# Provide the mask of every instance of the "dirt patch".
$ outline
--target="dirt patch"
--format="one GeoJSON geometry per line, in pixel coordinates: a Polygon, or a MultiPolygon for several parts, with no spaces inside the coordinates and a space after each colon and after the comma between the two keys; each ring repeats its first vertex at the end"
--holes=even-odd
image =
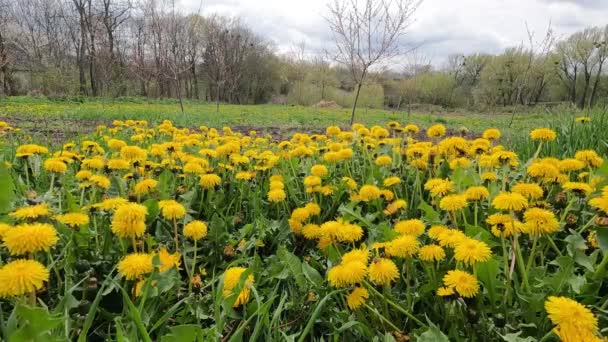
{"type": "Polygon", "coordinates": [[[321,100],[321,101],[314,105],[313,106],[313,107],[318,108],[325,108],[335,109],[339,109],[343,108],[334,101],[321,100]]]}

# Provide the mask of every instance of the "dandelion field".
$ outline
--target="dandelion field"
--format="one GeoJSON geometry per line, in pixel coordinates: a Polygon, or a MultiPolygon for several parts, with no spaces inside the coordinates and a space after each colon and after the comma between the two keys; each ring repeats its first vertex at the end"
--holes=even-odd
{"type": "Polygon", "coordinates": [[[608,163],[602,136],[607,120],[591,115],[554,126],[528,130],[506,143],[500,130],[493,128],[462,136],[438,123],[420,126],[392,121],[380,125],[327,126],[322,134],[296,133],[280,140],[255,131],[239,133],[230,128],[184,127],[170,121],[118,120],[58,145],[48,146],[5,122],[0,122],[0,335],[7,341],[410,341],[604,341],[608,334],[608,163]]]}

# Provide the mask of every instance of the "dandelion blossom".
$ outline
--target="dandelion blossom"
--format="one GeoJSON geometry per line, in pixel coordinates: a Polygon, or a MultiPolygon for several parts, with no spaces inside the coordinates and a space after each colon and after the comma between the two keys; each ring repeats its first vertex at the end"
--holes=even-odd
{"type": "Polygon", "coordinates": [[[559,230],[559,222],[555,216],[553,212],[544,209],[538,208],[530,208],[524,212],[524,223],[522,231],[526,233],[534,236],[551,234],[559,230]]]}
{"type": "Polygon", "coordinates": [[[410,235],[419,236],[423,234],[425,230],[425,225],[421,220],[417,219],[411,219],[409,220],[400,221],[395,224],[394,230],[399,233],[405,235],[410,235]]]}
{"type": "Polygon", "coordinates": [[[159,271],[164,272],[174,267],[179,268],[181,261],[181,254],[176,252],[172,254],[168,252],[166,248],[161,248],[158,253],[158,255],[160,262],[159,271]]]}
{"type": "Polygon", "coordinates": [[[205,174],[200,176],[200,185],[205,189],[209,189],[213,188],[217,186],[221,183],[221,179],[218,175],[214,174],[205,174]]]}
{"type": "Polygon", "coordinates": [[[141,279],[145,275],[153,271],[152,255],[145,253],[133,253],[124,257],[119,263],[117,268],[119,272],[125,279],[130,280],[134,280],[141,279]]]}
{"type": "Polygon", "coordinates": [[[356,284],[361,283],[364,279],[367,274],[367,268],[366,264],[359,260],[354,260],[346,263],[342,263],[332,267],[328,272],[327,277],[330,284],[334,287],[345,287],[356,284]]]}
{"type": "Polygon", "coordinates": [[[598,327],[598,321],[591,311],[583,305],[573,300],[566,297],[562,297],[550,296],[545,303],[545,308],[551,321],[556,326],[555,333],[564,341],[598,341],[596,334],[598,327]]]}
{"type": "Polygon", "coordinates": [[[483,262],[488,261],[491,255],[491,251],[488,245],[484,242],[469,238],[466,238],[456,244],[454,251],[454,256],[457,261],[461,261],[468,265],[472,265],[479,262],[483,262]]]}
{"type": "Polygon", "coordinates": [[[158,204],[161,211],[162,216],[167,219],[172,220],[176,220],[180,219],[184,217],[186,213],[185,207],[178,202],[174,200],[161,200],[158,204]]]}
{"type": "Polygon", "coordinates": [[[467,298],[471,298],[475,296],[479,291],[479,285],[478,281],[476,277],[464,271],[458,270],[449,271],[444,277],[443,280],[445,286],[452,288],[461,296],[467,298]]]}
{"type": "Polygon", "coordinates": [[[359,261],[365,264],[367,264],[368,260],[369,260],[370,254],[368,250],[364,248],[359,248],[361,249],[354,249],[344,254],[341,259],[342,264],[346,264],[353,261],[359,261]]]}
{"type": "Polygon", "coordinates": [[[410,257],[417,253],[420,244],[416,238],[416,236],[410,235],[402,235],[391,241],[386,244],[385,249],[386,254],[389,256],[407,258],[405,257],[410,257]]]}
{"type": "Polygon", "coordinates": [[[536,129],[535,129],[530,132],[530,136],[532,140],[547,141],[552,141],[556,139],[556,133],[554,130],[547,128],[538,128],[536,129]]]}
{"type": "Polygon", "coordinates": [[[357,286],[352,291],[347,297],[347,304],[350,310],[355,310],[364,304],[367,299],[369,298],[369,294],[367,290],[365,288],[357,286]]]}
{"type": "Polygon", "coordinates": [[[141,195],[145,195],[149,193],[154,189],[155,189],[158,183],[159,182],[153,179],[144,179],[135,184],[134,190],[135,194],[139,196],[141,195]]]}
{"type": "Polygon", "coordinates": [[[376,284],[379,285],[389,284],[393,281],[398,278],[399,274],[398,268],[392,260],[385,258],[376,258],[369,267],[369,279],[376,284]]]}
{"type": "Polygon", "coordinates": [[[522,195],[518,193],[510,192],[504,192],[497,195],[492,202],[493,207],[500,210],[516,211],[520,211],[528,206],[528,202],[526,198],[522,195]]]}
{"type": "Polygon", "coordinates": [[[85,225],[89,223],[89,217],[86,213],[73,212],[55,216],[56,220],[70,227],[74,228],[80,226],[85,225]]]}
{"type": "Polygon", "coordinates": [[[439,205],[441,209],[452,212],[460,210],[467,206],[467,199],[466,195],[447,195],[440,200],[439,205]]]}
{"type": "Polygon", "coordinates": [[[0,268],[0,298],[5,298],[19,296],[40,290],[43,286],[43,284],[49,280],[49,272],[43,264],[33,260],[16,260],[7,264],[0,268]]]}
{"type": "Polygon", "coordinates": [[[428,262],[440,261],[445,259],[446,255],[445,251],[441,246],[433,244],[425,245],[420,248],[418,253],[420,260],[428,262]]]}
{"type": "Polygon", "coordinates": [[[184,236],[193,240],[197,241],[202,239],[206,237],[208,232],[208,228],[206,224],[201,221],[196,220],[190,222],[184,226],[183,232],[184,236]]]}
{"type": "Polygon", "coordinates": [[[146,227],[145,220],[147,213],[147,209],[145,206],[135,203],[128,203],[118,207],[114,215],[111,225],[111,229],[113,233],[122,238],[133,238],[143,236],[146,227]]]}
{"type": "MultiPolygon", "coordinates": [[[[232,267],[227,269],[224,275],[223,297],[226,298],[230,297],[239,284],[241,276],[248,269],[241,267],[232,267]]],[[[235,308],[248,302],[250,298],[250,286],[252,286],[254,282],[254,278],[253,274],[248,275],[236,300],[233,306],[235,308]]]]}
{"type": "Polygon", "coordinates": [[[12,217],[21,220],[32,219],[36,219],[40,217],[44,217],[49,216],[50,212],[46,204],[40,204],[36,205],[28,206],[20,208],[8,214],[12,217]]]}
{"type": "Polygon", "coordinates": [[[36,223],[32,224],[26,224],[17,226],[5,232],[3,238],[4,244],[12,255],[23,255],[43,251],[47,251],[57,243],[59,239],[57,235],[57,232],[52,225],[43,223],[36,223]]]}

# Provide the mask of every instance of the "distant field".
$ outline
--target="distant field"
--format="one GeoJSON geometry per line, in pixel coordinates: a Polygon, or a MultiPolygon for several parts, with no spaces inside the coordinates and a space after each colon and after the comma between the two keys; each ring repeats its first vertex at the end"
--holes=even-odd
{"type": "MultiPolygon", "coordinates": [[[[205,125],[212,127],[233,126],[249,127],[273,133],[280,131],[290,132],[294,130],[322,128],[331,125],[347,126],[351,112],[348,108],[338,109],[331,109],[296,106],[268,105],[233,105],[221,104],[219,114],[216,111],[215,104],[209,103],[185,101],[183,114],[177,101],[148,101],[144,99],[110,101],[111,100],[87,100],[83,102],[54,101],[25,97],[0,98],[0,119],[16,124],[35,133],[45,133],[68,136],[92,129],[97,125],[109,123],[115,119],[144,119],[153,123],[168,119],[180,126],[194,127],[205,125]]],[[[473,132],[481,132],[484,128],[495,127],[499,128],[508,136],[515,132],[527,131],[532,128],[549,125],[557,119],[572,119],[572,114],[561,113],[558,117],[547,113],[539,114],[517,114],[510,128],[511,114],[456,113],[452,112],[430,114],[397,112],[386,110],[359,108],[357,112],[356,121],[369,125],[382,124],[394,120],[404,123],[414,123],[424,126],[438,122],[446,124],[449,128],[456,129],[464,127],[473,132]]]]}

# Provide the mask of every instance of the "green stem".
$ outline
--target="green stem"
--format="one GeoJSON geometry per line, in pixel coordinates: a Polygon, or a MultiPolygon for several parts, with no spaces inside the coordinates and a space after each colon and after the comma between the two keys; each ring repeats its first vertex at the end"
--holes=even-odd
{"type": "Polygon", "coordinates": [[[603,258],[601,262],[595,272],[593,277],[597,280],[601,279],[604,276],[606,272],[606,268],[608,265],[608,253],[605,253],[603,258]]]}
{"type": "Polygon", "coordinates": [[[520,271],[521,276],[523,281],[524,289],[530,290],[529,280],[528,279],[522,253],[521,251],[521,247],[519,244],[518,238],[514,236],[514,247],[516,251],[516,259],[517,265],[520,271]]]}
{"type": "Polygon", "coordinates": [[[51,174],[51,180],[49,189],[49,193],[52,193],[54,186],[55,178],[55,174],[53,171],[51,174]]]}
{"type": "Polygon", "coordinates": [[[526,272],[527,274],[530,270],[533,262],[534,262],[535,254],[537,246],[538,239],[538,235],[535,235],[533,238],[533,243],[531,251],[526,268],[526,272]]]}
{"type": "Polygon", "coordinates": [[[366,287],[376,294],[377,295],[383,298],[386,302],[387,303],[414,321],[420,326],[428,328],[428,326],[414,316],[409,312],[400,306],[384,296],[384,295],[375,289],[372,285],[367,282],[365,282],[366,287]]]}
{"type": "Polygon", "coordinates": [[[385,317],[379,312],[375,309],[366,304],[363,305],[370,311],[375,314],[383,321],[389,325],[395,331],[400,331],[402,330],[397,327],[389,320],[385,317]]]}
{"type": "Polygon", "coordinates": [[[190,279],[188,289],[188,293],[191,294],[192,290],[192,282],[194,275],[196,263],[197,255],[197,240],[194,240],[194,251],[193,258],[190,275],[190,279]]]}
{"type": "Polygon", "coordinates": [[[578,233],[581,234],[590,226],[594,223],[597,217],[597,214],[596,214],[580,229],[579,229],[578,233]]]}
{"type": "Polygon", "coordinates": [[[551,237],[547,237],[548,240],[550,244],[555,251],[559,256],[563,256],[562,252],[559,249],[556,245],[552,238],[551,237]]]}

